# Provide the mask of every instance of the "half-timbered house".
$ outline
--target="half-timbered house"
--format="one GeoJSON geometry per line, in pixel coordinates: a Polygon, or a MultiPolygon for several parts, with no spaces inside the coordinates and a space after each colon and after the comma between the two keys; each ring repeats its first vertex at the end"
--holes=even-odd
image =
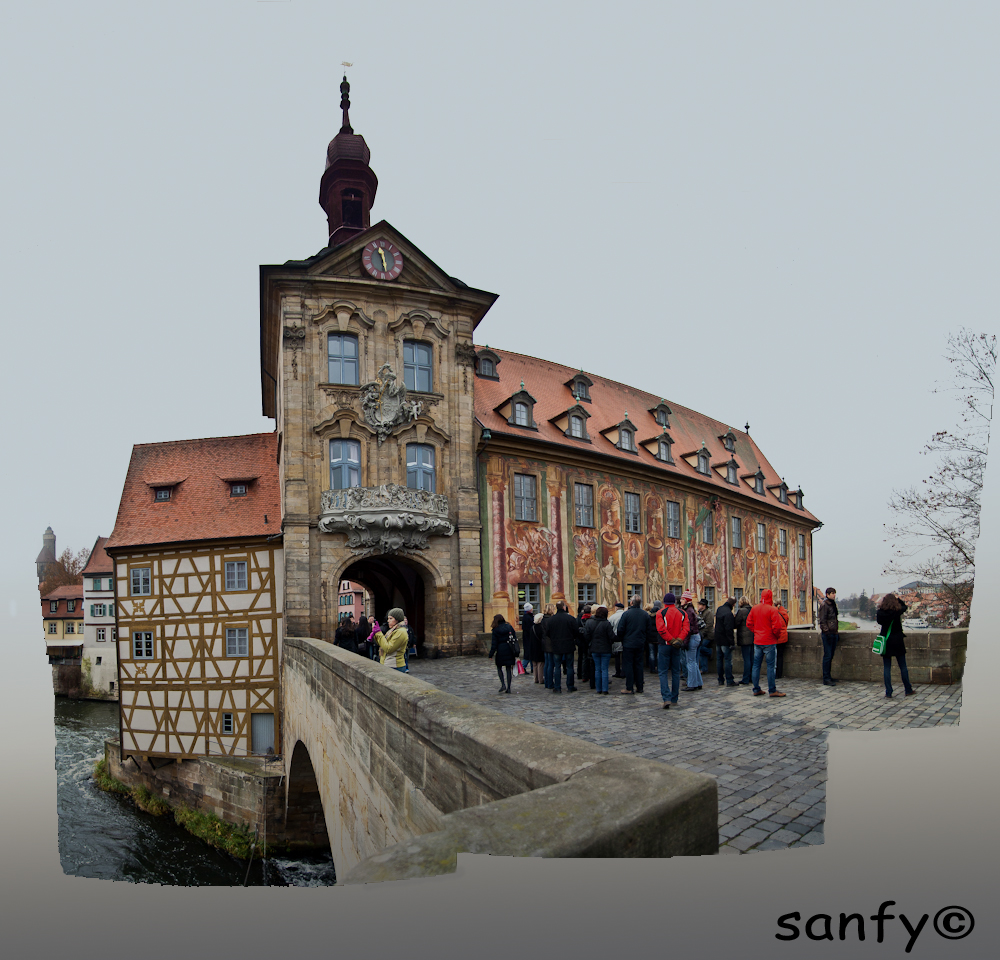
{"type": "Polygon", "coordinates": [[[210,755],[240,756],[280,752],[280,702],[278,684],[282,630],[283,570],[275,434],[251,435],[136,445],[133,449],[114,530],[104,548],[113,561],[118,637],[118,676],[122,756],[189,758],[210,755]]]}

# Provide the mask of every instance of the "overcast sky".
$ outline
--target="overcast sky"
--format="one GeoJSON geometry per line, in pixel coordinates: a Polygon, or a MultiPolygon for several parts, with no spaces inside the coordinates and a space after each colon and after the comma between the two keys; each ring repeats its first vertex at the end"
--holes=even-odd
{"type": "Polygon", "coordinates": [[[998,194],[996,6],[904,3],[604,4],[334,4],[293,2],[5,4],[0,25],[0,95],[4,133],[2,258],[5,357],[2,480],[8,532],[0,597],[12,614],[30,595],[42,531],[51,524],[60,548],[88,546],[111,531],[133,443],[273,430],[260,414],[258,265],[309,256],[325,245],[327,224],[316,199],[327,145],[339,128],[340,61],[351,61],[352,125],[366,138],[379,185],[372,218],[388,220],[449,273],[500,297],[477,331],[477,342],[559,361],[663,396],[750,432],[775,467],[825,525],[815,536],[815,583],[848,592],[897,586],[880,575],[891,554],[883,532],[891,489],[919,482],[932,466],[919,452],[934,431],[954,425],[958,407],[931,390],[950,373],[942,355],[948,334],[961,326],[996,331],[998,194]]]}

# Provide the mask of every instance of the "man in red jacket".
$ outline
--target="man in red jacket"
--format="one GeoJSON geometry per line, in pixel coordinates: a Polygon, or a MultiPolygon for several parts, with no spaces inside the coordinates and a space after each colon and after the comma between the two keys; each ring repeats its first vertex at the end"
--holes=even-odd
{"type": "Polygon", "coordinates": [[[766,660],[767,668],[768,692],[770,697],[785,697],[784,693],[777,691],[775,683],[776,645],[781,639],[783,630],[787,630],[786,623],[772,604],[773,595],[771,590],[763,590],[761,597],[761,602],[752,608],[748,616],[746,627],[754,632],[754,655],[752,673],[753,695],[763,695],[760,685],[760,673],[761,659],[766,660]]]}
{"type": "Polygon", "coordinates": [[[676,599],[674,593],[667,593],[663,599],[664,606],[655,614],[655,625],[660,638],[658,646],[658,665],[660,686],[663,709],[669,709],[671,703],[677,705],[680,683],[680,663],[689,633],[689,618],[676,607],[676,599]]]}

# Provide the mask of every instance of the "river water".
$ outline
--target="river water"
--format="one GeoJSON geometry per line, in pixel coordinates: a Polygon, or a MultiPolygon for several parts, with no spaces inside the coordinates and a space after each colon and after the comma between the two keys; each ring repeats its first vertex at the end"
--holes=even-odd
{"type": "Polygon", "coordinates": [[[170,885],[248,885],[325,886],[336,882],[331,857],[272,858],[264,862],[255,857],[249,865],[203,843],[178,826],[170,815],[155,817],[138,809],[131,800],[98,790],[92,779],[93,764],[103,756],[105,740],[118,735],[118,703],[54,698],[59,856],[63,870],[67,875],[170,885]]]}

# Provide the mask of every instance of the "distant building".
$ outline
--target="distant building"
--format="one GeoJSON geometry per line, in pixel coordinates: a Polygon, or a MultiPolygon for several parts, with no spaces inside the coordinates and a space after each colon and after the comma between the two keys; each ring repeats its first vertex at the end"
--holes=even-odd
{"type": "Polygon", "coordinates": [[[82,573],[83,580],[84,636],[82,662],[83,695],[102,699],[117,698],[117,642],[114,597],[113,563],[105,551],[106,537],[98,537],[91,551],[88,562],[82,573]]]}
{"type": "Polygon", "coordinates": [[[118,626],[118,676],[123,756],[193,758],[208,755],[242,756],[280,752],[278,679],[282,632],[283,562],[275,433],[137,445],[133,449],[114,530],[104,549],[113,562],[118,626]]]}
{"type": "Polygon", "coordinates": [[[351,617],[356,623],[362,614],[368,612],[366,605],[367,591],[363,586],[347,581],[341,581],[339,589],[338,604],[338,619],[343,620],[351,617]]]}
{"type": "Polygon", "coordinates": [[[81,666],[84,641],[83,585],[69,585],[58,586],[40,598],[43,626],[43,637],[49,662],[53,669],[53,691],[59,695],[79,695],[81,684],[81,666]]]}
{"type": "Polygon", "coordinates": [[[58,560],[56,554],[56,537],[50,526],[44,531],[42,549],[36,559],[36,568],[39,587],[40,587],[55,569],[62,569],[62,565],[58,560]]]}

